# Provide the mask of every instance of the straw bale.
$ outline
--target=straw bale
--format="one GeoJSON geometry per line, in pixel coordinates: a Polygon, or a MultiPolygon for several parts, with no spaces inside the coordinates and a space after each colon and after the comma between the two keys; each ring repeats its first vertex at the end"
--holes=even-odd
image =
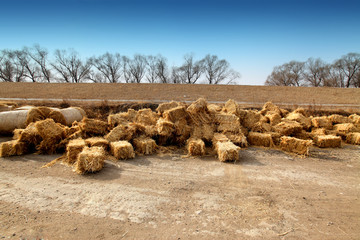
{"type": "Polygon", "coordinates": [[[85,147],[79,154],[76,162],[74,165],[74,171],[79,174],[91,173],[100,171],[104,166],[104,162],[106,158],[106,154],[103,148],[101,147],[85,147]]]}
{"type": "Polygon", "coordinates": [[[236,146],[236,145],[229,141],[227,142],[218,142],[216,145],[217,152],[218,158],[221,162],[230,161],[235,161],[239,160],[239,155],[240,147],[236,146]]]}
{"type": "Polygon", "coordinates": [[[283,136],[282,138],[281,136],[280,148],[284,151],[290,152],[302,155],[309,155],[309,149],[311,145],[312,147],[313,141],[311,140],[303,140],[292,137],[283,136]]]}
{"type": "Polygon", "coordinates": [[[201,156],[205,155],[205,145],[204,141],[198,138],[189,138],[187,142],[187,146],[188,154],[191,156],[201,156]]]}
{"type": "Polygon", "coordinates": [[[192,129],[187,123],[186,119],[182,119],[182,120],[177,121],[174,123],[175,133],[175,143],[180,144],[178,145],[183,145],[189,137],[192,131],[192,129]]]}
{"type": "Polygon", "coordinates": [[[268,111],[265,116],[269,119],[269,122],[271,126],[273,126],[281,122],[281,115],[279,113],[271,111],[268,111]]]}
{"type": "Polygon", "coordinates": [[[221,113],[217,113],[216,115],[215,113],[214,120],[215,124],[217,124],[217,131],[222,132],[229,132],[238,133],[240,130],[240,122],[239,118],[235,115],[233,114],[221,113]]]}
{"type": "Polygon", "coordinates": [[[59,110],[63,116],[65,120],[67,126],[71,126],[73,122],[77,121],[81,121],[86,115],[85,111],[81,108],[77,107],[68,107],[70,108],[60,109],[59,110]]]}
{"type": "Polygon", "coordinates": [[[301,130],[301,131],[294,134],[293,135],[294,137],[305,140],[309,140],[313,139],[313,134],[310,132],[304,131],[306,130],[301,130]]]}
{"type": "Polygon", "coordinates": [[[15,129],[13,132],[13,140],[16,140],[20,138],[21,134],[24,130],[25,129],[15,129]]]}
{"type": "Polygon", "coordinates": [[[232,142],[236,145],[237,145],[243,148],[248,146],[248,144],[246,136],[242,133],[233,134],[233,133],[228,132],[224,134],[226,135],[225,136],[232,142]]]}
{"type": "Polygon", "coordinates": [[[180,103],[179,102],[171,101],[172,102],[168,102],[159,104],[159,105],[156,110],[159,114],[163,114],[164,111],[165,113],[165,111],[176,107],[179,106],[180,103]]]}
{"type": "Polygon", "coordinates": [[[290,112],[286,117],[286,119],[293,121],[295,121],[301,124],[303,128],[308,129],[310,128],[312,124],[311,123],[311,119],[306,117],[302,114],[297,112],[290,112]]]}
{"type": "Polygon", "coordinates": [[[174,123],[163,118],[159,118],[156,124],[156,128],[159,135],[164,136],[171,136],[175,130],[174,125],[174,123]]]}
{"type": "Polygon", "coordinates": [[[203,112],[208,111],[207,106],[207,101],[203,98],[199,98],[199,99],[192,103],[187,109],[188,112],[192,114],[196,114],[200,112],[203,112]]]}
{"type": "Polygon", "coordinates": [[[58,110],[52,110],[47,116],[52,119],[56,122],[61,124],[65,126],[67,125],[66,119],[65,118],[62,113],[58,110]]]}
{"type": "Polygon", "coordinates": [[[334,130],[339,134],[346,134],[350,132],[356,132],[360,130],[353,124],[351,123],[342,123],[334,125],[334,130]]]}
{"type": "Polygon", "coordinates": [[[319,135],[314,138],[314,141],[315,145],[321,148],[328,148],[341,147],[341,138],[340,136],[326,135],[319,135]]]}
{"type": "Polygon", "coordinates": [[[127,122],[134,122],[136,117],[137,113],[138,112],[133,109],[129,109],[127,110],[129,111],[115,114],[110,114],[108,117],[108,124],[109,124],[111,128],[113,128],[120,124],[123,124],[127,122]]]}
{"type": "Polygon", "coordinates": [[[18,139],[18,140],[27,144],[28,146],[29,144],[29,148],[34,147],[40,143],[42,139],[42,138],[37,129],[35,125],[35,123],[31,123],[25,128],[27,129],[23,129],[18,139]]]}
{"type": "Polygon", "coordinates": [[[332,129],[332,123],[327,116],[324,116],[320,117],[316,117],[312,118],[311,123],[312,121],[312,126],[318,128],[324,128],[329,130],[332,129]]]}
{"type": "Polygon", "coordinates": [[[214,133],[214,135],[212,139],[212,144],[215,149],[216,147],[218,142],[226,142],[230,141],[228,137],[224,134],[220,133],[214,133]]]}
{"type": "Polygon", "coordinates": [[[350,144],[360,145],[360,133],[356,132],[351,132],[353,133],[348,133],[346,137],[346,142],[350,144]]]}
{"type": "Polygon", "coordinates": [[[244,118],[242,120],[242,125],[248,129],[250,130],[260,119],[261,118],[261,114],[254,110],[245,110],[246,114],[244,118]]]}
{"type": "Polygon", "coordinates": [[[21,142],[17,140],[11,140],[9,141],[8,141],[0,143],[0,157],[6,157],[22,155],[26,154],[28,150],[26,143],[21,142]]]}
{"type": "Polygon", "coordinates": [[[220,106],[216,104],[208,104],[208,105],[207,107],[209,112],[214,114],[222,111],[223,108],[220,106]]]}
{"type": "Polygon", "coordinates": [[[99,135],[103,136],[104,135],[108,132],[108,127],[109,127],[107,122],[95,119],[90,119],[85,117],[82,120],[79,124],[81,130],[84,132],[88,134],[99,135]]]}
{"type": "Polygon", "coordinates": [[[285,119],[280,123],[278,124],[273,127],[276,132],[278,132],[283,135],[288,136],[292,134],[294,134],[300,132],[302,129],[302,125],[299,123],[298,122],[285,119]]]}
{"type": "Polygon", "coordinates": [[[333,124],[346,123],[350,123],[351,121],[348,117],[337,114],[332,114],[334,115],[331,115],[328,117],[329,119],[332,123],[333,124]]]}
{"type": "Polygon", "coordinates": [[[152,139],[148,137],[138,137],[140,138],[136,138],[133,140],[133,144],[137,153],[148,155],[152,154],[156,152],[157,146],[155,140],[152,139]]]}
{"type": "Polygon", "coordinates": [[[130,159],[135,157],[135,153],[132,145],[127,141],[117,141],[115,142],[111,142],[110,145],[111,154],[116,158],[119,159],[130,159]]]}
{"type": "Polygon", "coordinates": [[[65,132],[64,133],[64,128],[55,123],[53,119],[45,119],[47,120],[37,121],[34,126],[37,130],[39,134],[44,140],[52,138],[55,139],[60,139],[64,136],[65,132]]]}
{"type": "Polygon", "coordinates": [[[148,137],[153,137],[158,134],[156,126],[145,126],[145,135],[148,137]]]}
{"type": "Polygon", "coordinates": [[[33,107],[28,111],[26,121],[26,125],[28,125],[32,122],[35,122],[46,119],[46,117],[42,111],[37,107],[33,107]]]}
{"type": "Polygon", "coordinates": [[[264,121],[260,121],[256,123],[255,124],[252,128],[251,131],[256,132],[271,132],[272,130],[272,128],[270,124],[264,121]]]}
{"type": "Polygon", "coordinates": [[[75,126],[67,127],[68,126],[64,127],[65,135],[67,137],[75,133],[76,132],[80,131],[79,130],[81,131],[79,126],[77,125],[73,125],[75,126]]]}
{"type": "Polygon", "coordinates": [[[130,141],[135,133],[136,129],[129,124],[125,123],[117,126],[110,131],[105,137],[108,141],[113,142],[121,140],[125,140],[130,141]]]}
{"type": "Polygon", "coordinates": [[[266,115],[267,112],[270,111],[278,113],[280,115],[281,115],[281,111],[280,108],[271,102],[266,102],[263,107],[261,111],[259,112],[263,115],[266,115]]]}
{"type": "Polygon", "coordinates": [[[223,108],[222,109],[223,112],[226,113],[231,114],[235,114],[237,116],[239,115],[239,111],[238,113],[239,106],[233,99],[229,99],[225,104],[223,108]]]}
{"type": "Polygon", "coordinates": [[[86,145],[86,142],[82,139],[73,139],[75,140],[70,140],[66,148],[66,157],[63,161],[68,164],[72,165],[73,164],[77,161],[79,153],[81,152],[86,145]]]}
{"type": "Polygon", "coordinates": [[[159,115],[151,110],[150,108],[145,108],[147,109],[142,109],[138,111],[135,117],[135,121],[138,123],[145,125],[155,125],[158,119],[159,119],[159,115]]]}
{"type": "Polygon", "coordinates": [[[307,111],[303,108],[302,109],[301,107],[296,109],[291,113],[298,113],[304,116],[308,116],[308,115],[307,111]]]}
{"type": "Polygon", "coordinates": [[[289,113],[289,111],[285,109],[280,109],[281,114],[280,114],[283,118],[287,116],[289,113]]]}
{"type": "Polygon", "coordinates": [[[85,142],[87,146],[92,147],[96,146],[99,147],[103,147],[105,151],[106,150],[109,148],[109,141],[102,137],[91,137],[93,138],[89,138],[85,139],[85,142]]]}
{"type": "Polygon", "coordinates": [[[26,122],[28,111],[29,110],[13,110],[15,111],[10,111],[0,112],[0,134],[10,134],[16,129],[24,129],[26,126],[26,122]]]}
{"type": "Polygon", "coordinates": [[[163,114],[164,119],[165,119],[174,123],[179,120],[184,119],[186,119],[188,116],[188,112],[187,114],[185,106],[180,106],[164,111],[163,114]]]}
{"type": "Polygon", "coordinates": [[[349,116],[350,121],[355,125],[355,126],[360,127],[360,116],[356,114],[353,114],[349,116]]]}
{"type": "Polygon", "coordinates": [[[274,145],[274,143],[272,139],[272,135],[269,133],[263,133],[253,132],[249,132],[249,134],[247,138],[250,145],[260,146],[267,147],[273,147],[274,145]]]}

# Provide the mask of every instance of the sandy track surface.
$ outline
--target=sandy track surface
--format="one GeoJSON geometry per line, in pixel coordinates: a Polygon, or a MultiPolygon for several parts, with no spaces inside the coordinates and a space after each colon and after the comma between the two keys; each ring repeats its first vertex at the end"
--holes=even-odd
{"type": "Polygon", "coordinates": [[[360,234],[360,174],[360,147],[347,145],[342,149],[313,149],[310,158],[300,158],[275,150],[251,147],[241,151],[240,162],[224,164],[209,156],[202,158],[186,158],[181,151],[176,153],[150,156],[140,156],[133,160],[115,162],[107,161],[104,169],[97,174],[81,176],[74,174],[69,167],[59,164],[43,170],[40,166],[59,156],[30,155],[0,159],[0,238],[21,239],[32,239],[36,238],[49,239],[357,239],[360,234]]]}

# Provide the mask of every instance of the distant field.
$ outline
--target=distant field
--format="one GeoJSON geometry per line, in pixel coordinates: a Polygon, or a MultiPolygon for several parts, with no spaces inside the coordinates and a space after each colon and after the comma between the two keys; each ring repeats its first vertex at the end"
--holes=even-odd
{"type": "Polygon", "coordinates": [[[76,84],[54,83],[50,84],[46,83],[0,83],[0,98],[25,98],[31,100],[39,99],[58,100],[91,99],[95,100],[140,101],[146,101],[157,102],[174,100],[179,101],[193,101],[201,97],[203,97],[212,102],[224,102],[229,99],[233,99],[243,105],[254,106],[260,106],[265,102],[270,101],[283,106],[314,106],[326,108],[330,107],[334,108],[360,110],[360,89],[350,88],[351,89],[330,88],[292,87],[256,86],[226,85],[186,85],[164,84],[106,84],[88,83],[76,84]]]}

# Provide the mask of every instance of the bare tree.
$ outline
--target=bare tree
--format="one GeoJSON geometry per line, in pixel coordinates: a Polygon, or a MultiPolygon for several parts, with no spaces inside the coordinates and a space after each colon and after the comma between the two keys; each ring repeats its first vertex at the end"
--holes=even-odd
{"type": "Polygon", "coordinates": [[[1,53],[0,62],[1,66],[0,67],[0,78],[4,80],[2,81],[13,82],[21,82],[26,80],[26,78],[25,71],[26,73],[25,65],[23,59],[23,55],[22,51],[14,50],[3,50],[1,53]]]}
{"type": "Polygon", "coordinates": [[[41,71],[40,67],[30,56],[27,50],[27,48],[24,48],[24,49],[20,51],[16,51],[15,55],[18,60],[24,68],[25,70],[24,75],[26,79],[28,79],[33,82],[38,82],[41,78],[41,71]]]}
{"type": "Polygon", "coordinates": [[[275,66],[272,72],[267,78],[265,85],[274,86],[292,86],[292,84],[285,71],[283,65],[281,66],[275,66]]]}
{"type": "Polygon", "coordinates": [[[305,63],[296,61],[291,61],[288,63],[286,63],[280,66],[275,66],[273,72],[268,77],[265,83],[266,85],[287,86],[302,86],[303,84],[303,77],[304,67],[305,63]]]}
{"type": "Polygon", "coordinates": [[[204,67],[204,71],[206,79],[208,84],[218,84],[222,82],[226,79],[229,78],[228,84],[229,83],[231,83],[234,79],[235,75],[235,71],[231,69],[230,70],[230,65],[225,59],[219,60],[217,56],[208,54],[205,57],[202,61],[204,67]]]}
{"type": "Polygon", "coordinates": [[[143,78],[146,72],[146,57],[142,55],[136,54],[133,59],[129,61],[128,70],[128,76],[130,76],[130,82],[135,83],[141,83],[141,81],[143,78]]]}
{"type": "Polygon", "coordinates": [[[11,62],[10,55],[9,57],[8,51],[4,50],[3,49],[0,53],[0,79],[5,82],[12,82],[13,80],[13,76],[14,68],[11,62]]]}
{"type": "Polygon", "coordinates": [[[52,65],[57,72],[61,75],[63,81],[77,83],[82,81],[87,78],[87,76],[90,70],[91,65],[89,61],[83,63],[80,59],[78,55],[78,53],[73,50],[71,50],[68,52],[64,50],[56,50],[55,53],[55,61],[52,65]]]}
{"type": "Polygon", "coordinates": [[[356,53],[347,53],[349,54],[345,55],[334,63],[334,64],[343,74],[345,78],[344,81],[344,87],[349,88],[353,83],[353,81],[356,75],[360,70],[360,54],[356,53]]]}
{"type": "Polygon", "coordinates": [[[114,54],[106,53],[98,57],[94,57],[90,59],[91,64],[98,70],[103,77],[107,81],[111,83],[115,83],[119,82],[121,75],[121,58],[120,54],[116,53],[114,54]]]}
{"type": "Polygon", "coordinates": [[[44,81],[50,82],[51,80],[51,74],[50,65],[48,61],[48,53],[47,49],[43,48],[42,48],[37,44],[32,48],[25,48],[24,50],[38,65],[41,71],[41,75],[40,78],[44,81]]]}
{"type": "Polygon", "coordinates": [[[151,83],[159,82],[162,83],[168,83],[169,79],[168,67],[167,66],[167,61],[163,56],[159,55],[157,56],[148,56],[147,59],[147,63],[148,69],[146,77],[147,81],[151,83]]]}
{"type": "Polygon", "coordinates": [[[313,58],[309,58],[305,64],[305,68],[304,75],[305,80],[310,86],[317,87],[322,86],[324,80],[328,78],[329,74],[329,65],[328,65],[323,61],[319,58],[314,60],[313,58]]]}
{"type": "Polygon", "coordinates": [[[176,81],[179,82],[189,84],[195,84],[199,79],[204,71],[204,68],[203,61],[195,61],[192,53],[184,56],[184,61],[183,65],[178,68],[174,68],[173,71],[173,77],[175,76],[176,77],[176,81]]]}

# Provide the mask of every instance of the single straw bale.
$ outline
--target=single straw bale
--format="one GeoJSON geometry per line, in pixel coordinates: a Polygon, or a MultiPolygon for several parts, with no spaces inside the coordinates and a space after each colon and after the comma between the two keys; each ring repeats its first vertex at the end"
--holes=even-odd
{"type": "Polygon", "coordinates": [[[348,123],[352,122],[351,121],[348,117],[337,114],[333,114],[327,117],[329,118],[329,119],[332,123],[333,124],[348,123]]]}
{"type": "Polygon", "coordinates": [[[274,145],[274,143],[272,139],[272,135],[268,133],[267,133],[249,132],[247,139],[250,144],[251,145],[267,147],[273,147],[274,145]]]}
{"type": "Polygon", "coordinates": [[[305,140],[309,140],[313,139],[313,134],[310,132],[304,131],[306,130],[301,130],[301,131],[294,134],[293,136],[297,138],[305,140]]]}
{"type": "Polygon", "coordinates": [[[172,102],[168,102],[159,104],[159,105],[156,110],[161,116],[165,111],[176,107],[179,106],[179,102],[171,101],[172,102]]]}
{"type": "Polygon", "coordinates": [[[212,139],[214,135],[214,125],[210,124],[204,124],[200,126],[194,126],[192,130],[191,136],[195,138],[199,138],[207,142],[210,142],[212,139]]]}
{"type": "Polygon", "coordinates": [[[79,153],[81,152],[86,145],[86,142],[82,139],[73,139],[75,140],[70,140],[66,148],[66,156],[67,156],[63,161],[68,164],[72,165],[73,164],[77,161],[79,153]]]}
{"type": "Polygon", "coordinates": [[[189,126],[187,121],[185,120],[187,119],[182,119],[180,120],[175,122],[174,125],[175,131],[175,135],[184,135],[189,136],[191,132],[191,127],[189,126]]]}
{"type": "Polygon", "coordinates": [[[312,137],[314,137],[318,135],[326,135],[326,129],[324,128],[312,128],[311,133],[312,137]]]}
{"type": "Polygon", "coordinates": [[[275,146],[278,146],[280,143],[282,135],[280,133],[276,132],[270,132],[267,134],[270,134],[273,142],[275,146]]]}
{"type": "Polygon", "coordinates": [[[17,140],[11,140],[9,141],[8,141],[0,143],[0,157],[6,157],[23,155],[27,153],[27,147],[26,143],[21,142],[17,140]]]}
{"type": "Polygon", "coordinates": [[[225,104],[223,108],[222,109],[223,112],[226,113],[231,114],[235,114],[237,116],[239,115],[238,110],[239,106],[233,99],[229,99],[225,104]]]}
{"type": "Polygon", "coordinates": [[[360,133],[356,132],[350,132],[352,133],[348,133],[346,137],[346,142],[350,144],[360,145],[360,133]]]}
{"type": "Polygon", "coordinates": [[[13,111],[8,111],[0,112],[0,134],[10,134],[16,129],[24,129],[26,126],[26,122],[28,111],[29,110],[15,110],[13,111]]]}
{"type": "Polygon", "coordinates": [[[205,155],[205,145],[204,141],[198,138],[189,138],[187,142],[187,146],[188,154],[191,156],[201,156],[205,155]]]}
{"type": "Polygon", "coordinates": [[[74,171],[79,174],[91,173],[100,171],[104,166],[104,162],[106,158],[106,154],[103,148],[94,146],[96,147],[86,147],[79,153],[78,158],[75,164],[74,165],[74,171]]]}
{"type": "Polygon", "coordinates": [[[107,122],[95,119],[90,119],[85,117],[82,120],[79,124],[81,130],[86,133],[88,134],[97,135],[101,135],[101,136],[105,135],[108,131],[108,127],[109,127],[107,122]]]}
{"type": "Polygon", "coordinates": [[[348,117],[352,123],[356,126],[360,128],[360,116],[356,114],[353,114],[348,117]]]}
{"type": "Polygon", "coordinates": [[[152,126],[153,125],[149,126],[145,126],[145,130],[144,132],[146,136],[151,138],[157,135],[158,134],[156,126],[152,126]]]}
{"type": "Polygon", "coordinates": [[[235,161],[239,160],[239,155],[240,147],[236,146],[236,145],[229,141],[227,142],[217,142],[216,147],[218,158],[221,162],[230,161],[235,161]]]}
{"type": "Polygon", "coordinates": [[[226,135],[225,136],[232,142],[236,145],[241,147],[243,148],[248,146],[248,144],[246,136],[242,133],[233,134],[233,133],[228,132],[224,134],[226,135]]]}
{"type": "Polygon", "coordinates": [[[240,122],[239,118],[236,115],[232,114],[222,113],[218,113],[214,115],[214,121],[217,126],[217,131],[220,132],[229,132],[238,133],[240,130],[240,122]]]}
{"type": "Polygon", "coordinates": [[[35,122],[46,119],[46,117],[42,111],[37,107],[32,107],[34,108],[31,108],[28,112],[26,120],[26,125],[28,125],[32,122],[35,122]]]}
{"type": "Polygon", "coordinates": [[[269,122],[271,126],[273,126],[281,122],[281,115],[279,113],[271,111],[268,111],[265,116],[269,119],[269,122]]]}
{"type": "Polygon", "coordinates": [[[318,128],[324,128],[329,130],[332,129],[332,123],[327,116],[323,116],[321,117],[315,117],[311,119],[312,125],[313,127],[318,128]]]}
{"type": "Polygon", "coordinates": [[[309,149],[311,145],[312,147],[313,141],[311,140],[303,140],[293,137],[283,136],[282,138],[281,136],[280,148],[284,151],[295,153],[301,155],[309,155],[309,149]]]}
{"type": "Polygon", "coordinates": [[[303,128],[301,124],[295,121],[284,119],[283,121],[273,127],[273,129],[277,132],[278,132],[283,135],[288,136],[292,134],[294,134],[300,132],[303,128]]]}
{"type": "Polygon", "coordinates": [[[150,108],[145,108],[147,109],[142,109],[138,111],[135,117],[135,122],[145,125],[155,125],[158,119],[159,119],[159,115],[151,110],[150,108]]]}
{"type": "Polygon", "coordinates": [[[88,147],[92,147],[96,146],[99,147],[103,147],[105,151],[106,150],[109,148],[109,141],[102,137],[91,137],[93,138],[89,138],[85,139],[85,142],[88,147]]]}
{"type": "Polygon", "coordinates": [[[196,114],[200,112],[204,112],[208,110],[207,107],[207,101],[203,98],[199,98],[199,99],[192,103],[187,109],[188,112],[192,114],[196,114]]]}
{"type": "Polygon", "coordinates": [[[156,128],[159,135],[163,136],[167,136],[167,137],[172,135],[175,130],[174,125],[174,123],[170,121],[163,118],[159,118],[156,124],[156,128]]]}
{"type": "Polygon", "coordinates": [[[53,120],[57,123],[59,123],[65,126],[67,125],[66,119],[65,118],[62,113],[58,110],[53,110],[48,114],[48,118],[54,119],[53,120]]]}
{"type": "Polygon", "coordinates": [[[271,102],[266,102],[263,107],[261,111],[259,112],[263,115],[267,115],[265,114],[270,111],[278,113],[280,115],[281,115],[281,111],[280,108],[271,102]]]}
{"type": "Polygon", "coordinates": [[[155,140],[152,139],[148,137],[138,137],[140,138],[136,138],[133,140],[133,144],[137,153],[148,155],[152,154],[156,152],[157,146],[155,140]]]}
{"type": "Polygon", "coordinates": [[[111,142],[110,145],[111,154],[116,158],[119,159],[130,159],[135,157],[135,153],[132,145],[127,141],[117,141],[115,142],[111,142]]]}
{"type": "Polygon", "coordinates": [[[311,123],[311,119],[306,117],[302,114],[297,112],[290,112],[286,117],[286,119],[293,121],[295,121],[301,124],[304,129],[308,129],[310,128],[312,124],[311,123]]]}
{"type": "Polygon", "coordinates": [[[341,138],[340,136],[326,135],[319,135],[315,137],[314,140],[315,145],[321,148],[330,148],[341,147],[341,138]]]}
{"type": "Polygon", "coordinates": [[[126,123],[117,126],[110,131],[105,137],[108,141],[113,142],[117,141],[122,140],[130,141],[133,137],[135,133],[135,130],[130,124],[126,123]]]}
{"type": "Polygon", "coordinates": [[[180,106],[164,111],[163,114],[164,119],[165,119],[174,123],[179,120],[184,119],[186,119],[188,117],[188,113],[186,111],[186,107],[184,106],[180,106]]]}
{"type": "Polygon", "coordinates": [[[21,133],[18,139],[21,142],[23,142],[27,144],[29,148],[29,149],[34,148],[42,141],[42,138],[35,125],[35,123],[30,123],[21,133]]]}
{"type": "Polygon", "coordinates": [[[53,119],[45,119],[47,120],[38,121],[35,123],[35,127],[37,130],[42,139],[41,143],[37,146],[37,150],[41,153],[45,153],[50,154],[55,153],[59,145],[65,134],[64,128],[63,128],[52,120],[53,119]]]}
{"type": "Polygon", "coordinates": [[[77,107],[68,107],[70,108],[59,109],[59,110],[63,116],[65,120],[67,126],[71,126],[73,122],[78,121],[78,122],[82,120],[86,115],[85,111],[81,108],[77,107]]]}
{"type": "Polygon", "coordinates": [[[214,114],[222,111],[223,108],[217,104],[208,104],[208,105],[207,107],[209,112],[214,114]]]}
{"type": "Polygon", "coordinates": [[[120,124],[123,124],[127,122],[134,122],[136,117],[137,113],[138,112],[133,109],[128,109],[128,111],[115,114],[110,114],[108,117],[108,124],[109,124],[111,128],[113,128],[120,124]]]}
{"type": "Polygon", "coordinates": [[[339,124],[334,125],[334,129],[337,133],[341,134],[345,134],[345,135],[350,132],[356,132],[360,130],[352,123],[341,123],[339,124]]]}
{"type": "Polygon", "coordinates": [[[242,125],[249,130],[260,120],[261,116],[261,114],[254,110],[244,110],[246,111],[246,115],[245,116],[242,120],[242,125]]]}
{"type": "Polygon", "coordinates": [[[298,113],[304,116],[308,116],[308,115],[307,111],[303,108],[302,109],[301,107],[296,109],[291,113],[298,113]]]}

